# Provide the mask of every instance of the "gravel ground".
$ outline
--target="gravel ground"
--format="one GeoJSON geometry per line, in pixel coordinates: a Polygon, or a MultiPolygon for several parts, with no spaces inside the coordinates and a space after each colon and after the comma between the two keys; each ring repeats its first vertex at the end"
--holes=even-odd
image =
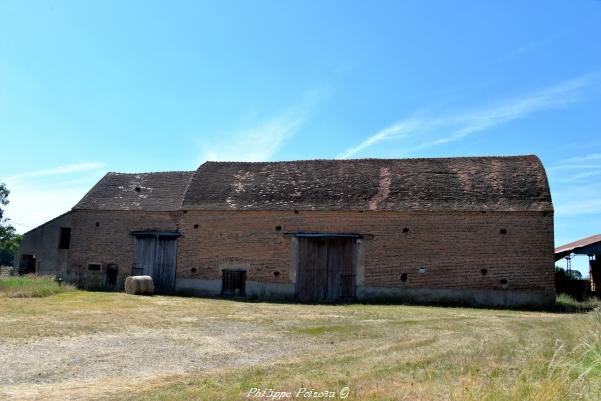
{"type": "Polygon", "coordinates": [[[248,322],[213,322],[209,327],[127,331],[116,334],[101,333],[68,337],[52,337],[35,340],[12,340],[0,342],[0,399],[48,399],[43,397],[45,390],[53,385],[107,381],[128,378],[130,382],[168,375],[175,375],[208,370],[214,372],[229,368],[266,364],[313,347],[309,342],[288,336],[283,333],[271,331],[248,322]]]}

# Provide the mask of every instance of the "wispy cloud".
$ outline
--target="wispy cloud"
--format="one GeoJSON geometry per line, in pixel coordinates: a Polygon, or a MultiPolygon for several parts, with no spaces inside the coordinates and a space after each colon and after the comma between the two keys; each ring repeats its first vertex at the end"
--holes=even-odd
{"type": "Polygon", "coordinates": [[[221,132],[213,138],[203,138],[203,143],[200,144],[201,152],[201,161],[259,161],[272,160],[288,139],[294,136],[302,127],[319,104],[330,95],[332,89],[329,85],[305,91],[298,102],[273,116],[256,120],[252,123],[232,131],[221,132]]]}
{"type": "Polygon", "coordinates": [[[280,149],[285,140],[292,136],[299,128],[305,119],[301,116],[282,116],[259,124],[255,127],[250,128],[224,134],[225,139],[219,144],[204,150],[202,156],[203,160],[220,161],[228,160],[231,161],[259,161],[271,159],[276,152],[280,149]]]}
{"type": "Polygon", "coordinates": [[[594,153],[592,154],[584,155],[572,157],[561,160],[553,166],[559,168],[564,167],[583,165],[580,163],[584,163],[594,161],[601,161],[601,153],[594,153]]]}
{"type": "Polygon", "coordinates": [[[25,178],[41,177],[74,173],[100,169],[104,167],[105,163],[95,162],[86,162],[82,163],[69,164],[38,170],[20,173],[6,177],[7,181],[24,179],[25,178]]]}
{"type": "Polygon", "coordinates": [[[556,214],[560,215],[563,217],[567,216],[584,215],[589,215],[594,214],[601,213],[601,199],[587,199],[585,200],[577,200],[556,204],[555,209],[556,214]]]}
{"type": "Polygon", "coordinates": [[[599,175],[601,175],[601,153],[590,153],[571,157],[560,160],[550,165],[548,169],[549,177],[552,188],[559,184],[553,194],[555,208],[557,217],[564,217],[582,215],[589,215],[601,213],[601,186],[599,183],[599,175]]]}
{"type": "Polygon", "coordinates": [[[10,203],[6,208],[6,215],[19,232],[24,232],[45,222],[71,209],[74,205],[91,187],[103,174],[104,163],[96,162],[83,162],[56,166],[38,170],[24,172],[0,178],[0,180],[6,183],[10,191],[9,199],[10,203]]]}
{"type": "Polygon", "coordinates": [[[461,140],[471,135],[540,111],[564,107],[579,101],[583,98],[586,89],[598,83],[601,77],[600,72],[596,72],[578,77],[538,91],[525,94],[490,107],[479,110],[472,110],[449,115],[415,118],[410,118],[397,122],[386,128],[368,137],[361,143],[342,152],[337,158],[348,158],[382,141],[401,138],[405,140],[403,144],[403,152],[408,153],[461,140]],[[438,136],[436,132],[445,132],[444,136],[438,136]]]}
{"type": "Polygon", "coordinates": [[[372,135],[356,146],[348,149],[336,157],[342,159],[348,158],[377,143],[387,139],[406,137],[417,130],[425,128],[423,121],[409,119],[409,120],[402,121],[394,124],[372,135]]]}

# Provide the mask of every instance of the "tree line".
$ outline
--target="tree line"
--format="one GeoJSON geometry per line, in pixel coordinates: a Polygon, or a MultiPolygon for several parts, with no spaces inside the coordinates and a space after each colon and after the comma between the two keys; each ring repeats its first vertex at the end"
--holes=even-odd
{"type": "Polygon", "coordinates": [[[16,229],[10,224],[10,220],[4,216],[4,207],[9,204],[8,195],[9,197],[10,192],[4,183],[0,182],[0,266],[12,266],[15,253],[17,250],[22,237],[22,236],[16,233],[16,229]]]}

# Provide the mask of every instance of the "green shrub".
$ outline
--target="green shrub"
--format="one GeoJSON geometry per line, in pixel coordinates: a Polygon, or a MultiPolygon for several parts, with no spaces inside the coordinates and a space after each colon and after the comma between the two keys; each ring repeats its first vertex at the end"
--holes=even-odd
{"type": "Polygon", "coordinates": [[[49,276],[29,275],[23,276],[0,277],[0,297],[44,297],[68,291],[72,291],[75,289],[72,285],[64,283],[60,285],[55,281],[54,277],[49,276]]]}
{"type": "Polygon", "coordinates": [[[570,296],[566,294],[559,294],[556,299],[556,309],[561,312],[588,312],[601,307],[601,300],[594,298],[587,299],[583,301],[579,301],[570,296]]]}

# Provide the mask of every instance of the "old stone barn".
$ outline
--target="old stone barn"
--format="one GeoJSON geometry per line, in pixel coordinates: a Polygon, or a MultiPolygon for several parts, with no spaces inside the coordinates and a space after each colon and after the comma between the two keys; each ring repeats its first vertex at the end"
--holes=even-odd
{"type": "Polygon", "coordinates": [[[151,274],[158,289],[164,292],[183,292],[201,295],[256,297],[260,299],[294,299],[313,302],[388,300],[419,302],[459,302],[469,304],[516,306],[554,303],[554,253],[553,208],[545,171],[537,156],[409,159],[322,160],[279,162],[206,162],[193,172],[167,172],[136,174],[107,173],[70,212],[64,226],[44,226],[27,233],[15,263],[44,273],[60,266],[45,249],[50,247],[67,260],[59,274],[87,288],[121,289],[126,275],[151,274]],[[39,237],[42,229],[46,240],[28,241],[28,237],[39,237]],[[59,239],[69,231],[69,244],[59,239]]]}

